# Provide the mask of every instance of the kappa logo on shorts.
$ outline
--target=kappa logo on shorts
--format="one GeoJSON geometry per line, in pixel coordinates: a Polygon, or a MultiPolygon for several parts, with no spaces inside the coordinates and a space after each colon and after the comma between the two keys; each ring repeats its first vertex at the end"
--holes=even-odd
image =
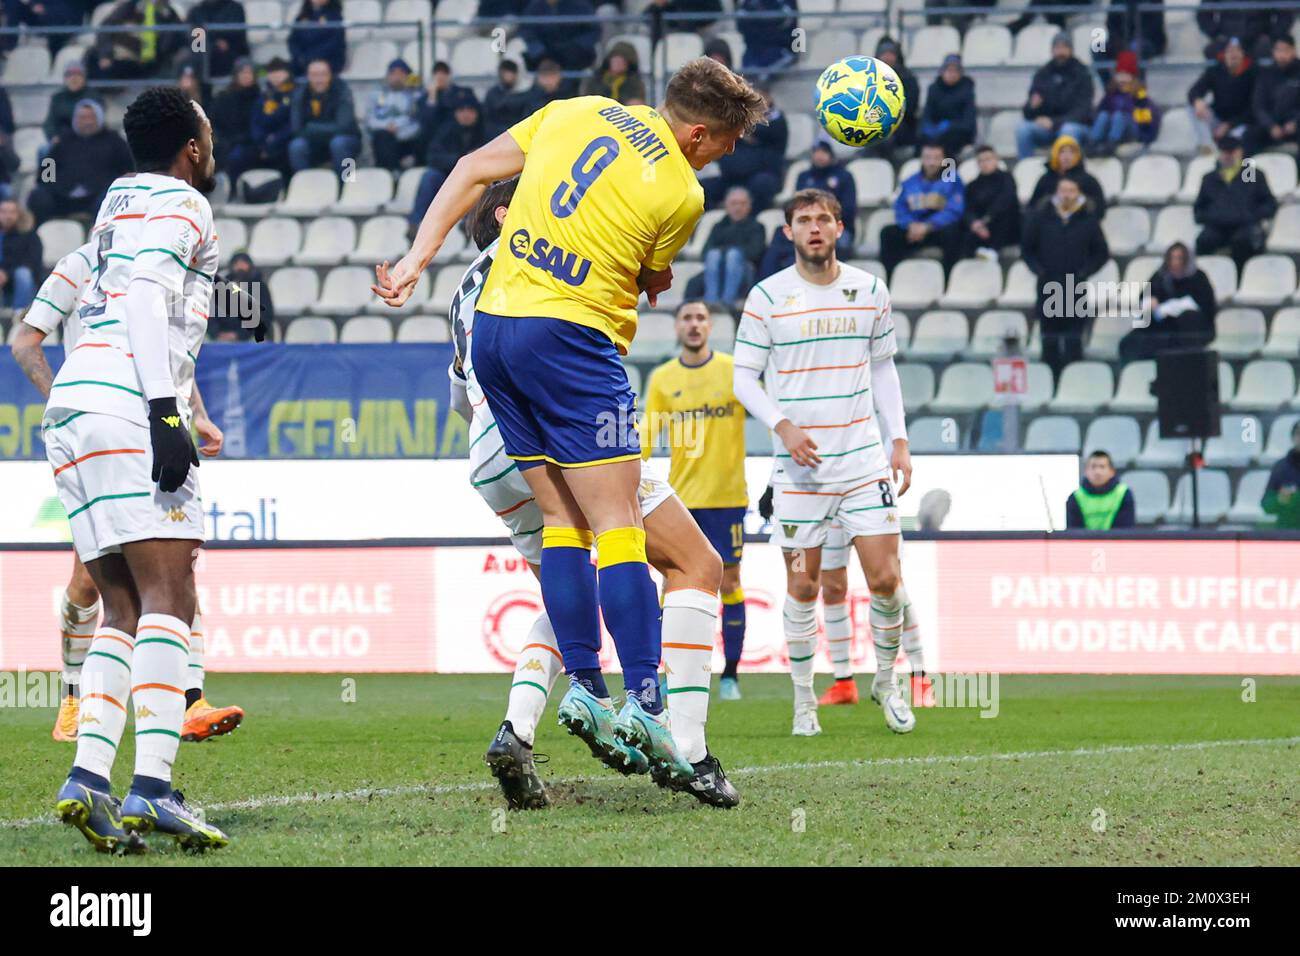
{"type": "Polygon", "coordinates": [[[512,254],[570,286],[580,286],[585,280],[592,265],[591,261],[564,250],[543,237],[533,240],[527,230],[519,229],[510,238],[509,244],[512,254]]]}
{"type": "Polygon", "coordinates": [[[185,515],[183,509],[177,506],[173,506],[164,512],[164,518],[175,523],[180,523],[185,521],[185,515]]]}

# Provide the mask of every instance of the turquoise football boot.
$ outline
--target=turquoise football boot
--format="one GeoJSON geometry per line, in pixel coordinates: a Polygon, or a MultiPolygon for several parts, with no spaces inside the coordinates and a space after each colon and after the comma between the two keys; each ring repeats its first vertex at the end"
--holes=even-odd
{"type": "Polygon", "coordinates": [[[649,771],[649,763],[642,753],[617,738],[614,729],[614,712],[580,684],[573,683],[558,707],[559,724],[586,743],[593,756],[610,768],[626,775],[643,774],[649,771]]]}
{"type": "Polygon", "coordinates": [[[682,783],[690,781],[695,775],[695,770],[681,753],[671,732],[667,709],[656,716],[645,711],[636,695],[631,694],[615,720],[614,734],[624,745],[640,752],[651,765],[672,779],[682,783]]]}

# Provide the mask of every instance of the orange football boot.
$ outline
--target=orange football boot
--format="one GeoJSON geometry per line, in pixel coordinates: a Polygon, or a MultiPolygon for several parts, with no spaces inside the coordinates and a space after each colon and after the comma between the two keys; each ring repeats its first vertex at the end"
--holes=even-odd
{"type": "Polygon", "coordinates": [[[819,699],[819,705],[854,705],[860,702],[856,682],[850,678],[846,680],[835,680],[827,690],[819,699]]]}
{"type": "Polygon", "coordinates": [[[923,670],[911,675],[910,686],[911,706],[916,707],[935,707],[936,703],[934,690],[932,682],[923,670]]]}
{"type": "Polygon", "coordinates": [[[53,740],[59,742],[75,742],[78,736],[79,698],[69,695],[64,697],[60,705],[52,735],[53,740]]]}
{"type": "Polygon", "coordinates": [[[214,707],[202,697],[187,709],[182,732],[182,740],[189,742],[201,742],[209,738],[227,734],[235,730],[240,724],[244,716],[243,710],[237,706],[223,707],[214,707]]]}

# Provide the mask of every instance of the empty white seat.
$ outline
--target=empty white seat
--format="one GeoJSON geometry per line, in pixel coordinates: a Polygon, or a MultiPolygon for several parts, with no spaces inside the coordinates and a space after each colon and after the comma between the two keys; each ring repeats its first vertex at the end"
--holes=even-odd
{"type": "Polygon", "coordinates": [[[724,351],[729,353],[733,351],[736,332],[736,322],[730,315],[723,313],[716,313],[711,315],[711,328],[708,340],[711,349],[724,351]]]}
{"type": "Polygon", "coordinates": [[[398,178],[393,198],[384,204],[385,212],[407,215],[411,210],[422,178],[428,167],[421,167],[408,168],[402,172],[398,178]]]}
{"type": "MultiPolygon", "coordinates": [[[[1163,255],[1170,245],[1177,241],[1181,241],[1191,247],[1200,228],[1195,224],[1192,207],[1187,205],[1165,206],[1158,211],[1147,248],[1150,252],[1163,255]]],[[[1149,274],[1143,277],[1143,281],[1149,278],[1149,274]]]]}
{"type": "Polygon", "coordinates": [[[932,368],[926,364],[910,362],[896,363],[899,374],[905,409],[913,411],[919,410],[929,405],[935,395],[935,377],[932,368]]]}
{"type": "Polygon", "coordinates": [[[438,317],[428,316],[413,316],[403,320],[397,330],[396,341],[400,343],[416,343],[445,342],[450,341],[450,329],[446,320],[438,317]]]}
{"type": "Polygon", "coordinates": [[[1155,378],[1155,362],[1150,360],[1128,363],[1122,369],[1115,393],[1107,407],[1113,411],[1136,413],[1147,413],[1154,412],[1156,408],[1156,399],[1150,392],[1150,387],[1155,378]]]}
{"type": "Polygon", "coordinates": [[[660,308],[676,309],[683,301],[685,289],[689,281],[704,270],[701,263],[684,262],[679,264],[674,262],[674,273],[672,286],[665,292],[660,294],[657,299],[660,308]]]}
{"type": "Polygon", "coordinates": [[[1019,342],[1023,352],[1028,340],[1028,323],[1024,313],[1016,310],[991,310],[981,314],[976,321],[966,353],[970,358],[988,358],[1000,353],[1007,338],[1014,338],[1019,342]]]}
{"type": "Polygon", "coordinates": [[[1175,156],[1192,156],[1196,151],[1196,135],[1193,129],[1191,115],[1187,109],[1170,109],[1163,115],[1160,130],[1157,138],[1150,148],[1154,152],[1171,154],[1175,156]]]}
{"type": "Polygon", "coordinates": [[[1297,170],[1295,157],[1284,152],[1262,152],[1246,159],[1245,163],[1248,169],[1253,163],[1257,172],[1262,174],[1273,195],[1280,198],[1286,197],[1295,192],[1297,184],[1297,170]]]}
{"type": "Polygon", "coordinates": [[[1016,131],[1023,119],[1022,112],[1018,110],[1007,109],[995,114],[988,127],[987,141],[997,152],[1001,157],[1015,158],[1017,153],[1016,131]]]}
{"type": "Polygon", "coordinates": [[[1029,66],[1040,67],[1051,58],[1052,39],[1059,30],[1055,26],[1045,23],[1032,23],[1025,27],[1016,35],[1011,63],[1017,66],[1029,66]]]}
{"type": "Polygon", "coordinates": [[[1209,347],[1227,357],[1244,358],[1254,355],[1264,347],[1266,336],[1266,324],[1262,311],[1252,308],[1229,308],[1218,311],[1215,321],[1216,335],[1209,347]]]}
{"type": "Polygon", "coordinates": [[[406,252],[408,245],[406,238],[406,220],[401,216],[384,215],[370,217],[362,225],[356,248],[347,255],[348,264],[371,265],[387,260],[393,263],[406,252]]]}
{"type": "Polygon", "coordinates": [[[1189,440],[1182,438],[1161,438],[1159,432],[1159,422],[1154,420],[1148,424],[1144,446],[1137,459],[1137,463],[1143,467],[1173,468],[1182,466],[1191,448],[1189,440]]]}
{"type": "Polygon", "coordinates": [[[1300,205],[1286,204],[1280,206],[1271,226],[1266,245],[1267,250],[1274,253],[1293,253],[1300,252],[1300,205]]]}
{"type": "Polygon", "coordinates": [[[1018,198],[1022,204],[1029,202],[1038,183],[1046,171],[1046,161],[1040,156],[1031,156],[1018,161],[1012,169],[1012,175],[1016,185],[1018,198]]]}
{"type": "Polygon", "coordinates": [[[912,335],[912,322],[906,313],[891,310],[891,316],[893,320],[893,324],[896,343],[900,353],[908,351],[912,335]]]}
{"type": "Polygon", "coordinates": [[[1082,454],[1087,455],[1099,450],[1106,451],[1117,469],[1129,466],[1139,455],[1141,448],[1141,431],[1136,419],[1126,415],[1104,415],[1091,419],[1081,447],[1082,454]]]}
{"type": "Polygon", "coordinates": [[[770,242],[776,231],[785,224],[784,209],[767,209],[758,213],[755,218],[765,229],[766,240],[770,242]]]}
{"type": "Polygon", "coordinates": [[[214,229],[223,261],[228,262],[231,255],[246,248],[249,236],[248,229],[243,220],[232,218],[217,218],[214,222],[214,229]]]}
{"type": "Polygon", "coordinates": [[[372,215],[379,212],[392,197],[394,184],[391,173],[386,169],[371,167],[353,170],[349,177],[345,178],[339,199],[329,211],[357,215],[372,215]]]}
{"type": "MultiPolygon", "coordinates": [[[[1197,513],[1202,524],[1210,524],[1221,521],[1232,505],[1230,483],[1227,472],[1214,468],[1202,468],[1195,472],[1197,483],[1197,513]]],[[[1165,521],[1170,523],[1187,524],[1192,521],[1193,512],[1190,475],[1184,473],[1178,479],[1170,507],[1165,516],[1165,521]]]]}
{"type": "Polygon", "coordinates": [[[931,404],[933,410],[951,412],[968,412],[976,410],[991,403],[994,398],[992,369],[988,364],[959,362],[946,366],[941,377],[937,393],[931,404]]]}
{"type": "Polygon", "coordinates": [[[1119,196],[1123,201],[1150,204],[1168,202],[1177,192],[1181,176],[1181,171],[1178,161],[1170,155],[1139,155],[1129,167],[1127,181],[1119,196]]]}
{"type": "MultiPolygon", "coordinates": [[[[1216,301],[1221,304],[1231,300],[1237,291],[1237,271],[1235,263],[1230,257],[1221,255],[1203,255],[1196,258],[1197,265],[1207,276],[1215,293],[1216,301]]],[[[1283,297],[1290,294],[1289,290],[1283,297]]]]}
{"type": "Polygon", "coordinates": [[[681,257],[687,259],[700,259],[703,255],[705,243],[713,228],[727,214],[724,209],[719,208],[705,211],[697,223],[691,237],[681,251],[681,257]]]}
{"type": "Polygon", "coordinates": [[[890,202],[895,186],[893,165],[883,159],[873,158],[864,158],[851,161],[846,167],[854,179],[859,207],[882,205],[890,202]]]}
{"type": "Polygon", "coordinates": [[[1002,269],[998,263],[977,258],[958,260],[949,276],[947,289],[939,302],[942,307],[957,309],[974,309],[986,307],[999,297],[1003,283],[1002,269]]]}
{"type": "Polygon", "coordinates": [[[913,452],[928,454],[959,451],[961,445],[960,429],[957,422],[951,418],[942,417],[921,417],[910,422],[908,428],[909,446],[913,452]]]}
{"type": "Polygon", "coordinates": [[[1270,426],[1268,440],[1262,454],[1258,460],[1262,464],[1271,465],[1291,451],[1293,447],[1293,440],[1292,433],[1296,424],[1300,419],[1300,415],[1294,414],[1285,414],[1275,418],[1270,426]]]}
{"type": "Polygon", "coordinates": [[[287,344],[328,344],[337,342],[337,327],[331,319],[317,317],[299,317],[290,321],[285,329],[283,342],[287,344]]]}
{"type": "Polygon", "coordinates": [[[388,40],[367,39],[348,44],[348,56],[343,75],[348,81],[367,80],[378,80],[384,77],[387,64],[399,55],[397,44],[388,40]]]}
{"type": "Polygon", "coordinates": [[[329,266],[343,263],[356,244],[356,228],[352,219],[334,216],[326,216],[308,221],[301,249],[291,258],[294,265],[313,266],[329,266]]]}
{"type": "Polygon", "coordinates": [[[1137,523],[1142,524],[1154,524],[1163,518],[1169,509],[1170,491],[1168,479],[1163,472],[1152,470],[1134,470],[1123,473],[1120,479],[1129,489],[1133,496],[1137,523]]]}
{"type": "Polygon", "coordinates": [[[298,252],[302,241],[302,228],[298,221],[286,218],[273,217],[260,220],[254,226],[248,248],[249,255],[259,267],[285,265],[298,252]]]}
{"type": "Polygon", "coordinates": [[[319,280],[316,270],[304,267],[279,268],[271,272],[268,285],[276,313],[282,317],[299,315],[310,311],[319,296],[319,280]]]}
{"type": "Polygon", "coordinates": [[[1208,439],[1205,446],[1205,461],[1213,467],[1245,467],[1258,458],[1264,439],[1264,433],[1258,418],[1254,416],[1229,414],[1220,417],[1220,435],[1208,439]]]}
{"type": "Polygon", "coordinates": [[[937,261],[926,259],[910,259],[902,262],[895,269],[889,285],[893,304],[900,308],[918,310],[928,307],[940,297],[944,290],[944,276],[942,267],[937,261]]]}
{"type": "Polygon", "coordinates": [[[1049,366],[1042,362],[1031,361],[1027,363],[1026,392],[1017,398],[1017,402],[1022,410],[1032,412],[1043,408],[1053,397],[1053,375],[1049,366]]]}
{"type": "Polygon", "coordinates": [[[1216,160],[1214,156],[1196,156],[1190,160],[1183,177],[1182,186],[1177,194],[1177,198],[1180,202],[1193,203],[1198,195],[1205,176],[1216,169],[1216,160]]]}
{"type": "Polygon", "coordinates": [[[1145,283],[1150,281],[1154,273],[1158,271],[1162,264],[1163,257],[1154,255],[1139,255],[1131,259],[1124,270],[1124,281],[1131,283],[1145,283]]]}
{"type": "Polygon", "coordinates": [[[1135,206],[1111,206],[1107,210],[1102,223],[1103,231],[1112,255],[1131,255],[1147,245],[1151,226],[1150,215],[1146,210],[1135,206]]]}
{"type": "Polygon", "coordinates": [[[314,216],[337,203],[339,184],[339,179],[332,170],[322,169],[307,169],[295,173],[289,182],[284,199],[276,205],[276,212],[283,215],[314,216]]]}
{"type": "Polygon", "coordinates": [[[946,55],[960,52],[962,45],[961,37],[956,28],[946,25],[924,26],[916,30],[911,36],[907,58],[909,65],[915,68],[938,66],[946,55]]]}
{"type": "Polygon", "coordinates": [[[1261,355],[1293,358],[1300,356],[1300,307],[1287,307],[1276,312],[1270,324],[1269,335],[1264,347],[1261,351],[1261,355]]]}
{"type": "Polygon", "coordinates": [[[1029,423],[1024,442],[1024,450],[1028,452],[1043,453],[1079,453],[1081,441],[1079,426],[1075,419],[1067,416],[1048,415],[1035,418],[1029,423]]]}
{"type": "Polygon", "coordinates": [[[803,112],[796,112],[787,115],[788,137],[785,158],[790,159],[806,157],[809,153],[819,128],[811,115],[803,112]]]}
{"type": "Polygon", "coordinates": [[[1235,395],[1230,404],[1234,409],[1247,410],[1273,410],[1288,405],[1296,389],[1296,379],[1292,362],[1273,359],[1260,359],[1249,362],[1243,370],[1235,395]]]}
{"type": "Polygon", "coordinates": [[[61,257],[71,252],[84,243],[85,239],[83,226],[80,222],[66,219],[50,219],[35,230],[42,243],[42,257],[45,268],[52,268],[61,257]]]}
{"type": "Polygon", "coordinates": [[[967,318],[961,313],[954,311],[931,311],[919,316],[908,353],[915,358],[947,358],[962,351],[967,344],[968,328],[967,318]]]}
{"type": "Polygon", "coordinates": [[[1128,316],[1103,315],[1093,320],[1085,351],[1087,358],[1113,360],[1118,357],[1118,345],[1120,340],[1134,328],[1134,320],[1128,316]]]}
{"type": "Polygon", "coordinates": [[[1288,256],[1264,254],[1256,256],[1247,261],[1241,275],[1239,285],[1233,301],[1245,305],[1274,305],[1292,296],[1296,289],[1296,271],[1294,261],[1288,256]]]}
{"type": "Polygon", "coordinates": [[[690,60],[703,55],[703,42],[699,34],[693,33],[672,32],[667,35],[662,43],[665,60],[665,69],[670,73],[674,72],[690,60]]]}
{"type": "Polygon", "coordinates": [[[1087,412],[1100,408],[1110,401],[1114,388],[1113,374],[1109,365],[1103,362],[1091,361],[1079,361],[1068,364],[1062,371],[1055,395],[1048,404],[1049,409],[1056,412],[1070,411],[1087,412]]]}
{"type": "Polygon", "coordinates": [[[1120,160],[1114,157],[1098,157],[1088,161],[1087,169],[1098,181],[1102,189],[1103,194],[1111,203],[1123,192],[1124,178],[1124,167],[1120,160]]]}
{"type": "Polygon", "coordinates": [[[18,46],[8,53],[0,79],[0,83],[5,87],[11,87],[44,82],[50,70],[51,59],[48,47],[43,44],[38,46],[34,45],[18,46]]]}
{"type": "Polygon", "coordinates": [[[1005,26],[998,24],[975,24],[966,31],[962,48],[962,59],[965,67],[997,66],[1005,64],[1011,60],[1013,43],[1011,33],[1005,26]]]}
{"type": "Polygon", "coordinates": [[[1270,473],[1268,469],[1257,469],[1245,473],[1238,482],[1233,504],[1226,516],[1228,520],[1234,523],[1268,524],[1276,520],[1274,516],[1266,514],[1262,509],[1261,503],[1270,473]]]}
{"type": "Polygon", "coordinates": [[[320,315],[337,316],[351,316],[363,312],[373,297],[369,287],[373,279],[373,271],[357,266],[341,266],[331,270],[325,278],[318,301],[312,307],[312,311],[320,315]]]}
{"type": "Polygon", "coordinates": [[[1235,376],[1232,364],[1222,359],[1218,364],[1218,378],[1220,401],[1222,405],[1229,405],[1235,394],[1235,376]]]}
{"type": "Polygon", "coordinates": [[[1027,309],[1035,306],[1037,299],[1037,279],[1024,261],[1019,259],[1012,263],[1007,271],[1005,288],[997,301],[1000,307],[1013,309],[1027,309]]]}
{"type": "Polygon", "coordinates": [[[339,333],[339,342],[347,344],[376,343],[388,343],[393,341],[393,325],[387,318],[376,316],[359,316],[346,320],[339,333]]]}
{"type": "Polygon", "coordinates": [[[880,254],[880,234],[884,227],[894,223],[895,217],[894,212],[891,206],[886,206],[870,212],[867,217],[867,224],[857,237],[858,243],[856,251],[858,255],[873,256],[880,254]]]}

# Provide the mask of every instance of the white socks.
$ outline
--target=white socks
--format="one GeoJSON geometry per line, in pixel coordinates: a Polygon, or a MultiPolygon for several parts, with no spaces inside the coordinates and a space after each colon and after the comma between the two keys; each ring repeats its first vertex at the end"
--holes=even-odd
{"type": "Polygon", "coordinates": [[[848,602],[837,604],[824,604],[823,616],[829,655],[832,664],[834,676],[837,680],[851,678],[853,674],[851,659],[852,625],[848,602]]]}
{"type": "Polygon", "coordinates": [[[917,617],[912,603],[904,588],[900,586],[898,593],[903,603],[903,627],[901,635],[901,645],[907,657],[911,672],[916,675],[925,671],[921,634],[917,617]]]}
{"type": "Polygon", "coordinates": [[[132,635],[113,628],[103,627],[94,636],[80,674],[81,694],[76,756],[73,765],[105,778],[109,778],[118,746],[124,731],[130,694],[134,643],[132,635]]]}
{"type": "Polygon", "coordinates": [[[662,654],[666,677],[668,710],[673,736],[688,761],[694,763],[703,760],[707,753],[705,730],[708,711],[713,645],[717,628],[719,596],[693,588],[671,590],[664,594],[662,616],[662,654]]]}
{"type": "Polygon", "coordinates": [[[189,642],[190,624],[170,615],[151,613],[140,616],[137,630],[131,688],[135,706],[136,774],[171,782],[171,770],[179,744],[185,709],[184,687],[190,654],[189,642]]]}
{"type": "Polygon", "coordinates": [[[903,590],[900,586],[892,595],[872,594],[870,616],[873,640],[877,662],[877,674],[872,686],[894,685],[893,668],[898,652],[902,627],[903,609],[903,590]]]}
{"type": "Polygon", "coordinates": [[[94,637],[101,604],[96,600],[89,608],[73,604],[65,590],[60,607],[62,631],[61,635],[63,664],[62,681],[71,687],[80,684],[82,668],[94,637]]]}
{"type": "Polygon", "coordinates": [[[816,601],[800,601],[787,594],[783,610],[783,619],[796,707],[817,703],[813,689],[814,657],[817,632],[816,601]]]}
{"type": "Polygon", "coordinates": [[[198,689],[201,698],[203,692],[205,676],[204,663],[204,633],[201,613],[196,611],[194,621],[190,630],[190,642],[186,681],[183,689],[188,691],[198,689]]]}
{"type": "Polygon", "coordinates": [[[544,711],[548,696],[558,675],[563,671],[562,661],[552,626],[546,614],[542,612],[532,625],[526,643],[517,660],[509,694],[506,720],[510,721],[518,738],[529,746],[533,744],[536,728],[544,711]]]}

